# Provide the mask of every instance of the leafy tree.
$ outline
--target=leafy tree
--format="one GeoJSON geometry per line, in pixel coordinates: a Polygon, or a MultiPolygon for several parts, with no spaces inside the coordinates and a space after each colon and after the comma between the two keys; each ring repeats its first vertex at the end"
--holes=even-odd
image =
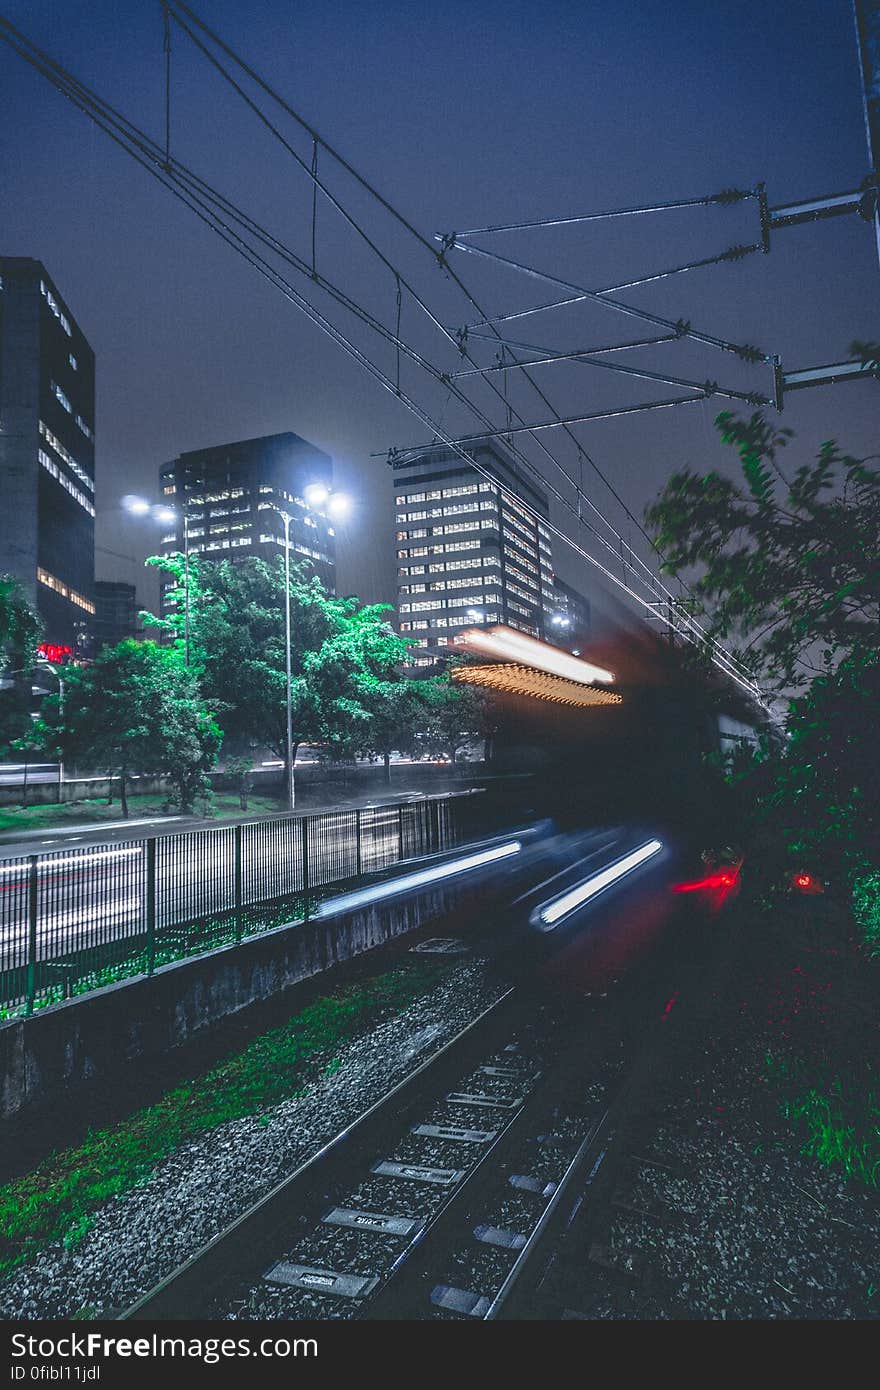
{"type": "MultiPolygon", "coordinates": [[[[272,565],[256,557],[240,562],[200,562],[192,556],[189,563],[190,656],[207,700],[216,711],[225,736],[235,749],[260,743],[286,761],[286,662],[284,564],[280,556],[272,565]]],[[[293,760],[300,742],[324,744],[343,749],[361,746],[367,739],[373,701],[381,703],[383,683],[391,680],[409,645],[394,633],[387,621],[388,605],[362,606],[355,597],[334,598],[316,578],[308,578],[300,567],[293,566],[290,584],[293,760]]],[[[146,615],[146,620],[171,632],[180,651],[183,631],[184,564],[181,556],[153,557],[149,562],[170,570],[177,580],[178,611],[164,622],[146,615]]],[[[292,783],[293,768],[286,769],[292,783]]]]}
{"type": "Polygon", "coordinates": [[[742,465],[742,485],[713,471],[703,477],[691,471],[676,472],[647,513],[669,573],[701,570],[691,588],[709,614],[711,635],[740,641],[739,654],[757,675],[784,688],[797,688],[852,655],[876,647],[880,606],[880,471],[868,462],[843,453],[833,441],[822,444],[816,462],[799,465],[789,479],[778,460],[793,432],[772,427],[760,412],[743,421],[725,411],[715,421],[724,441],[737,447],[742,465]]]}
{"type": "Polygon", "coordinates": [[[242,812],[247,812],[250,793],[253,789],[253,755],[246,753],[237,753],[225,758],[225,773],[232,778],[239,797],[239,805],[242,812]]]}
{"type": "Polygon", "coordinates": [[[31,740],[31,674],[34,667],[41,628],[39,619],[27,601],[17,580],[12,575],[0,575],[0,676],[2,680],[0,691],[0,758],[6,758],[31,740]]]}
{"type": "Polygon", "coordinates": [[[26,599],[17,578],[3,573],[0,577],[0,666],[4,670],[10,668],[24,668],[30,671],[36,657],[36,649],[41,629],[39,618],[26,599]]]}
{"type": "Polygon", "coordinates": [[[393,751],[412,754],[419,749],[418,735],[423,707],[419,697],[420,681],[402,680],[378,681],[368,693],[369,725],[359,740],[357,751],[381,757],[384,765],[385,781],[390,784],[390,756],[393,751]]]}
{"type": "MultiPolygon", "coordinates": [[[[760,413],[744,421],[724,412],[716,422],[723,439],[737,448],[741,460],[742,484],[713,473],[701,477],[691,471],[676,473],[647,513],[670,573],[700,570],[691,587],[708,613],[711,635],[737,638],[755,674],[789,696],[788,741],[783,754],[752,770],[754,855],[769,870],[774,852],[790,865],[818,855],[826,870],[852,878],[880,861],[880,657],[880,471],[869,461],[849,456],[830,441],[822,444],[815,462],[800,464],[789,478],[778,458],[792,431],[773,429],[760,413]]],[[[870,360],[872,344],[857,345],[870,360]]]]}
{"type": "Polygon", "coordinates": [[[857,878],[880,864],[880,652],[861,649],[842,660],[835,670],[816,678],[808,692],[793,702],[788,722],[789,744],[765,800],[762,821],[776,824],[789,857],[817,866],[819,872],[857,878]]]}
{"type": "Polygon", "coordinates": [[[63,714],[58,697],[48,697],[35,732],[41,744],[71,762],[102,766],[119,775],[123,816],[128,816],[128,783],[133,772],[153,772],[166,776],[174,787],[176,800],[182,811],[191,811],[198,793],[206,787],[208,773],[219,749],[221,734],[199,693],[196,676],[182,665],[175,651],[150,642],[127,640],[114,647],[106,646],[90,667],[70,667],[66,673],[63,714]]]}
{"type": "Polygon", "coordinates": [[[445,674],[421,681],[419,693],[423,745],[429,754],[444,757],[454,766],[459,751],[474,739],[488,736],[490,725],[486,696],[471,687],[456,684],[445,674]]]}

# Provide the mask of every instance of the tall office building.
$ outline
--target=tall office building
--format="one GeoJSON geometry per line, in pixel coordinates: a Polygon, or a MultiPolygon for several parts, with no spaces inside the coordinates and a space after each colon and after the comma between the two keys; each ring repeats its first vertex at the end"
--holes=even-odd
{"type": "MultiPolygon", "coordinates": [[[[176,509],[178,519],[162,538],[162,553],[188,550],[209,560],[242,559],[255,555],[270,560],[284,553],[284,526],[274,507],[290,515],[290,561],[304,564],[309,571],[316,574],[331,592],[335,592],[335,529],[322,508],[308,505],[305,494],[311,484],[321,484],[330,491],[332,479],[332,462],[329,456],[292,432],[284,433],[186,452],[160,470],[161,501],[176,509]]],[[[168,612],[167,594],[174,585],[166,581],[162,589],[162,612],[168,612]]]]}
{"type": "Polygon", "coordinates": [[[553,589],[554,595],[553,607],[546,625],[546,636],[554,643],[578,647],[588,641],[592,630],[592,617],[590,600],[555,576],[553,589]]]}
{"type": "Polygon", "coordinates": [[[446,446],[431,447],[414,456],[393,460],[397,539],[399,628],[416,642],[411,665],[416,668],[431,666],[455,642],[460,629],[478,624],[502,623],[540,637],[554,600],[550,531],[540,517],[549,518],[547,495],[531,480],[501,444],[494,442],[476,447],[470,455],[491,480],[446,446]]]}
{"type": "Polygon", "coordinates": [[[15,575],[42,619],[45,642],[56,650],[88,655],[91,620],[94,614],[94,478],[95,356],[43,264],[30,258],[0,257],[0,516],[0,570],[15,575]]]}
{"type": "Polygon", "coordinates": [[[114,646],[124,640],[142,635],[135,585],[121,581],[95,581],[96,614],[93,624],[95,652],[99,651],[104,644],[114,646]]]}

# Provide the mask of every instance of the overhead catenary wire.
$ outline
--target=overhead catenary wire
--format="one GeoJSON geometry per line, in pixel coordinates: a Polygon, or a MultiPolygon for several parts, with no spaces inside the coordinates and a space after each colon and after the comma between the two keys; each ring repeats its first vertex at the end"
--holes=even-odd
{"type": "MultiPolygon", "coordinates": [[[[349,172],[364,189],[370,192],[372,196],[414,236],[419,243],[433,255],[436,255],[428,240],[361,175],[336,151],[318,135],[317,131],[307,122],[257,73],[247,64],[221,39],[181,0],[175,0],[179,7],[184,10],[203,31],[247,73],[274,100],[316,140],[349,172]]],[[[656,551],[656,544],[632,513],[604,473],[599,468],[590,455],[586,455],[594,471],[611,493],[622,509],[651,547],[656,551]]],[[[552,465],[560,470],[564,476],[573,486],[577,487],[573,480],[537,434],[530,435],[549,459],[552,465]]],[[[651,584],[655,591],[658,587],[663,590],[672,598],[671,593],[644,563],[638,555],[628,546],[634,561],[651,577],[651,584]]],[[[590,499],[585,499],[593,512],[610,531],[624,544],[622,536],[590,499]]],[[[549,410],[553,410],[551,403],[529,372],[524,370],[523,376],[549,410]]],[[[483,312],[471,293],[454,271],[449,270],[451,277],[477,311],[483,312]]],[[[535,473],[534,465],[520,452],[516,450],[516,456],[530,472],[535,473]]],[[[568,425],[562,426],[577,448],[581,447],[568,425]]],[[[420,300],[414,296],[436,324],[437,320],[420,300]]],[[[705,635],[699,624],[693,623],[694,629],[705,635]]],[[[241,90],[228,75],[227,78],[237,90],[241,90]]],[[[560,532],[560,537],[568,544],[569,538],[560,532]]],[[[211,61],[223,72],[222,68],[212,57],[211,61]]],[[[259,113],[262,120],[271,127],[263,114],[259,113]]],[[[280,133],[277,137],[289,148],[280,133]]],[[[249,98],[242,94],[249,105],[253,106],[249,98]]],[[[516,411],[516,418],[522,421],[522,416],[516,411]]],[[[678,331],[682,325],[676,325],[678,331]]],[[[593,536],[598,534],[593,530],[593,536]]],[[[440,262],[444,262],[441,255],[440,262]]]]}
{"type": "MultiPolygon", "coordinates": [[[[218,35],[182,0],[174,0],[172,11],[175,19],[212,63],[302,166],[302,162],[284,138],[219,63],[194,36],[175,11],[181,10],[234,62],[357,182],[367,192],[437,261],[444,263],[443,254],[437,253],[429,240],[361,174],[257,72],[218,35]]],[[[588,455],[590,465],[650,547],[656,551],[656,545],[593,459],[588,455]]],[[[478,312],[484,312],[468,288],[447,261],[446,268],[452,280],[478,312]]],[[[448,331],[409,286],[416,303],[428,314],[435,326],[449,338],[448,331]]],[[[527,371],[524,376],[548,408],[552,409],[551,403],[527,371]]],[[[562,467],[540,439],[535,441],[555,467],[562,467]]],[[[619,537],[619,533],[597,508],[593,509],[612,533],[619,537]]],[[[353,226],[358,226],[343,209],[338,208],[353,226]]],[[[520,456],[524,465],[535,472],[528,460],[520,456]]],[[[373,244],[368,242],[384,262],[385,258],[373,244]]],[[[338,207],[331,195],[320,185],[327,196],[338,207]]],[[[576,447],[580,447],[577,440],[571,435],[576,447]]],[[[570,483],[572,478],[562,470],[570,483]]]]}
{"type": "MultiPolygon", "coordinates": [[[[185,0],[173,0],[177,7],[182,10],[273,100],[337,161],[342,168],[415,238],[418,243],[433,256],[438,256],[429,240],[300,115],[274,88],[198,17],[185,0]]],[[[591,467],[653,550],[664,560],[655,543],[590,455],[586,454],[591,467]]],[[[483,312],[469,289],[447,262],[446,268],[452,280],[478,312],[483,312]]],[[[712,202],[738,202],[742,196],[758,196],[757,191],[744,194],[739,190],[729,189],[711,197],[712,202]]],[[[548,409],[554,409],[546,395],[527,370],[522,374],[548,409]]],[[[651,576],[653,584],[662,589],[672,598],[671,593],[628,545],[634,560],[651,576]]],[[[583,498],[606,527],[624,543],[620,534],[589,498],[583,498]]],[[[573,481],[540,439],[533,435],[539,447],[569,482],[573,481]]],[[[748,361],[760,356],[753,348],[733,349],[748,361]]],[[[564,430],[580,452],[581,446],[568,425],[564,430]]],[[[517,455],[531,473],[536,470],[522,454],[517,455]]],[[[669,325],[677,333],[690,325],[669,325]]],[[[705,629],[693,622],[693,627],[705,637],[705,629]]],[[[676,580],[680,590],[686,587],[680,577],[676,580]]],[[[569,544],[571,539],[561,533],[560,538],[569,544]]],[[[444,260],[442,253],[438,258],[442,264],[444,260]]]]}
{"type": "MultiPolygon", "coordinates": [[[[759,242],[747,245],[735,245],[722,252],[674,267],[622,281],[593,292],[583,292],[536,306],[467,325],[469,335],[475,328],[499,324],[591,301],[597,296],[603,298],[621,290],[653,283],[700,268],[706,268],[728,262],[740,260],[763,249],[759,242]]],[[[747,360],[769,360],[763,354],[747,345],[730,344],[724,348],[747,360]]],[[[674,335],[677,339],[689,335],[701,341],[708,341],[705,336],[691,331],[690,326],[685,320],[679,320],[676,325],[679,331],[674,335]]],[[[457,241],[456,249],[479,253],[479,249],[457,241]]],[[[517,264],[517,268],[528,274],[541,275],[535,268],[517,264]]],[[[720,339],[714,346],[721,346],[720,339]]]]}
{"type": "MultiPolygon", "coordinates": [[[[254,257],[251,248],[247,248],[238,236],[230,233],[230,229],[216,215],[201,208],[153,166],[150,158],[142,158],[143,151],[139,152],[125,145],[118,132],[111,129],[96,108],[89,109],[85,95],[86,89],[73,78],[65,87],[63,77],[59,82],[58,75],[64,71],[48,59],[49,66],[35,62],[33,56],[20,48],[16,49],[60,88],[71,101],[87,114],[153,174],[190,207],[231,245],[248,259],[263,274],[290,298],[336,341],[348,351],[379,379],[386,388],[397,393],[398,389],[365,355],[304,299],[276,272],[258,257],[254,257]]],[[[436,426],[436,422],[413,401],[401,394],[408,406],[418,418],[444,438],[446,443],[457,452],[461,453],[454,440],[446,437],[436,426]]],[[[579,545],[574,545],[574,549],[591,564],[597,565],[613,582],[620,583],[604,566],[579,545]]],[[[571,540],[551,524],[550,530],[567,544],[573,545],[571,540]]],[[[725,669],[729,664],[728,659],[719,652],[715,654],[719,664],[725,669]]],[[[741,682],[754,689],[752,682],[741,682]]],[[[644,600],[638,599],[645,607],[649,606],[644,600]]],[[[463,455],[473,465],[473,461],[467,455],[463,455]]],[[[3,20],[5,28],[12,28],[3,20]]],[[[478,465],[476,471],[484,472],[478,465]]]]}
{"type": "Polygon", "coordinates": [[[694,198],[677,200],[562,217],[548,218],[476,228],[447,234],[453,236],[471,236],[576,225],[593,221],[644,215],[662,211],[714,205],[728,205],[759,196],[757,190],[742,190],[731,188],[714,194],[694,198]]]}
{"type": "Polygon", "coordinates": [[[489,373],[562,361],[574,360],[578,358],[625,351],[678,340],[679,334],[667,334],[616,344],[603,345],[566,352],[555,351],[506,339],[499,340],[497,336],[470,330],[469,337],[489,341],[511,353],[522,350],[543,354],[531,361],[520,363],[513,357],[509,363],[496,363],[489,367],[477,367],[452,373],[452,379],[459,379],[477,375],[482,376],[489,373]]]}
{"type": "MultiPolygon", "coordinates": [[[[484,369],[479,374],[490,372],[509,371],[568,360],[576,360],[582,364],[634,377],[697,390],[703,395],[718,395],[756,405],[770,405],[770,399],[761,393],[740,391],[733,388],[726,388],[713,381],[700,382],[618,363],[602,361],[587,353],[568,354],[561,353],[532,359],[522,362],[498,363],[484,369]]],[[[469,372],[453,374],[455,379],[475,374],[469,372]]]]}
{"type": "MultiPolygon", "coordinates": [[[[529,276],[571,291],[575,298],[560,303],[574,303],[582,301],[597,302],[625,315],[677,331],[682,336],[689,337],[706,345],[741,357],[745,354],[750,356],[756,351],[747,345],[738,344],[695,328],[686,320],[673,321],[636,306],[605,297],[624,287],[624,284],[592,290],[487,250],[456,241],[449,248],[488,259],[529,276]]],[[[482,320],[474,326],[481,327],[519,317],[523,317],[542,310],[527,310],[502,318],[482,320]]],[[[773,357],[759,351],[758,359],[769,363],[773,357]]],[[[559,305],[541,306],[550,309],[559,305]]],[[[631,284],[641,282],[624,282],[631,284]]]]}
{"type": "MultiPolygon", "coordinates": [[[[395,276],[398,283],[406,287],[421,310],[426,313],[432,323],[450,342],[458,340],[433,313],[411,284],[406,281],[356,221],[317,177],[316,168],[309,171],[305,163],[277,128],[265,115],[178,15],[174,14],[175,20],[217,71],[221,74],[306,173],[311,173],[314,188],[319,188],[350,225],[395,276]]],[[[276,99],[285,111],[292,115],[311,136],[315,149],[319,142],[367,189],[390,211],[394,214],[432,255],[436,255],[428,241],[360,176],[306,122],[215,34],[185,5],[180,5],[208,35],[262,87],[276,99]]],[[[656,549],[652,539],[636,520],[612,485],[591,458],[591,465],[620,505],[638,528],[650,546],[656,549]]],[[[573,484],[573,480],[543,442],[535,440],[554,467],[559,468],[568,482],[573,484]]],[[[618,532],[599,509],[589,502],[597,517],[618,537],[618,532]]],[[[550,402],[534,381],[525,373],[526,378],[537,392],[549,410],[553,408],[550,402]]],[[[506,411],[515,414],[522,424],[523,418],[518,412],[513,412],[503,393],[492,387],[496,395],[501,395],[506,411]]],[[[518,451],[517,457],[528,470],[541,478],[528,459],[518,451]]],[[[453,278],[466,295],[473,306],[479,310],[479,306],[455,274],[453,278]]],[[[633,550],[633,557],[648,573],[652,573],[633,550]]],[[[472,402],[468,402],[471,409],[475,409],[472,402]]]]}

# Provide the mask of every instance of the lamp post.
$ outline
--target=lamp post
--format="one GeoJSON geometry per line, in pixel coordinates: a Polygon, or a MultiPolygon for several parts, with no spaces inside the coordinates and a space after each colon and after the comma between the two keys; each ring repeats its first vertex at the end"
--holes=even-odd
{"type": "Polygon", "coordinates": [[[291,618],[290,609],[290,537],[289,532],[291,515],[273,504],[269,507],[281,518],[284,528],[285,614],[286,699],[286,757],[288,788],[288,805],[291,812],[295,809],[295,791],[293,769],[292,712],[291,618]]]}
{"type": "MultiPolygon", "coordinates": [[[[295,807],[295,795],[292,729],[292,666],[291,643],[290,580],[290,530],[291,514],[272,502],[267,506],[281,518],[284,529],[286,695],[286,757],[288,780],[288,804],[291,812],[295,807]]],[[[331,515],[342,516],[348,511],[349,501],[343,494],[334,493],[322,483],[314,483],[305,487],[303,495],[310,509],[321,512],[324,506],[331,515]]]]}
{"type": "Polygon", "coordinates": [[[190,665],[190,606],[189,583],[189,541],[188,518],[185,504],[179,511],[164,504],[154,504],[143,498],[136,496],[128,496],[123,499],[124,508],[134,515],[143,516],[149,515],[158,522],[165,525],[177,522],[179,516],[182,520],[184,555],[184,628],[185,666],[190,665]]]}

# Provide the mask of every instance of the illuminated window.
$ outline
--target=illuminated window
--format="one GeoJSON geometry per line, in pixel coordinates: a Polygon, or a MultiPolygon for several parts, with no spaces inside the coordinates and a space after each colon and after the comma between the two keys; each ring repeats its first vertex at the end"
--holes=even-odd
{"type": "Polygon", "coordinates": [[[71,483],[43,449],[38,449],[38,457],[41,464],[91,517],[95,517],[95,509],[89,498],[71,483]]]}
{"type": "Polygon", "coordinates": [[[39,566],[36,571],[38,581],[58,594],[91,614],[96,613],[95,605],[88,599],[39,566]]]}
{"type": "Polygon", "coordinates": [[[52,381],[51,384],[53,394],[68,414],[73,414],[73,408],[69,399],[61,387],[56,382],[52,381]]]}
{"type": "Polygon", "coordinates": [[[81,467],[57,437],[41,420],[39,424],[39,433],[77,478],[90,492],[94,493],[94,482],[87,472],[81,467]]]}
{"type": "Polygon", "coordinates": [[[40,285],[41,292],[46,301],[49,308],[61,325],[68,337],[72,337],[72,329],[69,321],[61,309],[60,306],[44,281],[41,280],[40,285]]]}

